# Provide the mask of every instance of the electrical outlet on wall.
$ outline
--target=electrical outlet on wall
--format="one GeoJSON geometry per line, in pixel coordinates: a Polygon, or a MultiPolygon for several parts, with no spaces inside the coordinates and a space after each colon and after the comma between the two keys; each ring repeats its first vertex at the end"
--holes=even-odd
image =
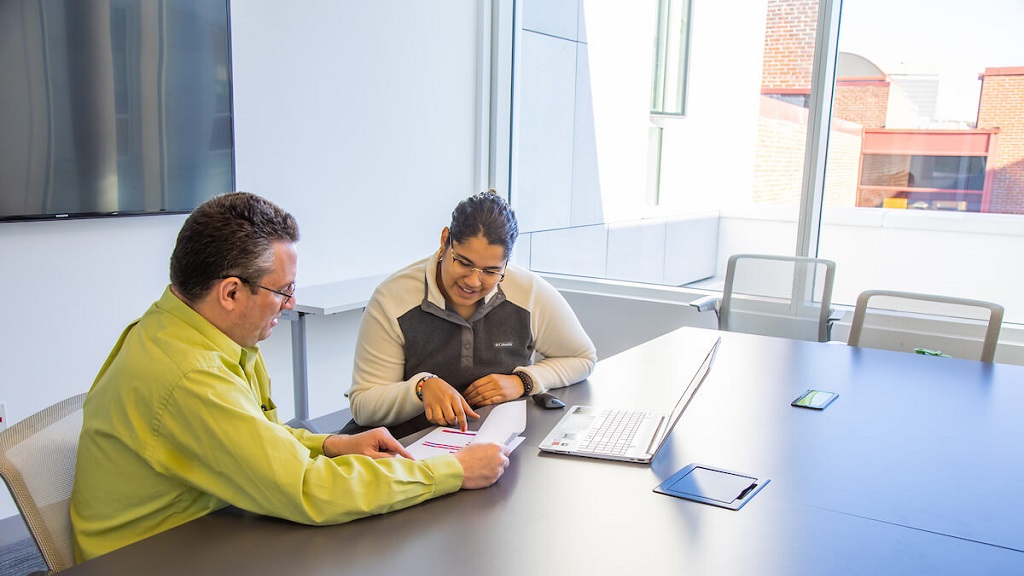
{"type": "Polygon", "coordinates": [[[7,428],[6,407],[6,403],[0,401],[0,431],[1,431],[7,428]]]}

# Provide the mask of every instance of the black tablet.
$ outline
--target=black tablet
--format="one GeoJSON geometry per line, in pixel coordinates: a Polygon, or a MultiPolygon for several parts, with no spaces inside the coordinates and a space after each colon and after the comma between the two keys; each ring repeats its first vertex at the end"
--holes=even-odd
{"type": "Polygon", "coordinates": [[[723,469],[697,464],[691,464],[677,472],[653,490],[659,493],[734,510],[738,510],[767,484],[769,480],[723,469]]]}

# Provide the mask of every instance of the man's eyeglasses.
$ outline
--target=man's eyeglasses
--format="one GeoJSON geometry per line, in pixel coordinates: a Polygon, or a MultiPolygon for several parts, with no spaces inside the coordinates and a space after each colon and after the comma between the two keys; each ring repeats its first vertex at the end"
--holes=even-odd
{"type": "Polygon", "coordinates": [[[248,280],[240,276],[234,275],[232,276],[226,276],[221,278],[223,279],[235,277],[236,278],[243,283],[252,286],[268,291],[280,296],[284,297],[284,303],[287,304],[289,300],[293,298],[296,290],[296,287],[294,283],[290,284],[285,291],[276,290],[248,280]]]}
{"type": "MultiPolygon", "coordinates": [[[[449,246],[451,249],[452,260],[455,270],[461,275],[467,275],[473,272],[477,272],[483,281],[489,283],[502,281],[505,277],[505,273],[504,269],[498,270],[491,268],[476,268],[472,262],[456,253],[453,246],[449,240],[449,246]]],[[[505,265],[507,266],[507,260],[505,265]]]]}

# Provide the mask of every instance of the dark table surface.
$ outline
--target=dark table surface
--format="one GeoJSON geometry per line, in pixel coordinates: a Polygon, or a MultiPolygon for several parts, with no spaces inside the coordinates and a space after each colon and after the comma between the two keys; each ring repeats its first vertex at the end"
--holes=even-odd
{"type": "Polygon", "coordinates": [[[568,403],[668,410],[717,335],[723,339],[714,368],[659,456],[648,466],[545,454],[535,448],[564,412],[528,404],[527,440],[511,455],[511,467],[497,484],[485,490],[458,492],[406,510],[331,527],[302,526],[229,508],[73,568],[65,574],[338,574],[395,574],[405,571],[427,574],[607,574],[625,571],[710,574],[1024,574],[1024,496],[1020,495],[1024,452],[1018,445],[1024,420],[1024,368],[706,330],[684,328],[602,361],[587,382],[553,392],[568,403]],[[738,512],[653,493],[654,486],[692,462],[768,478],[772,481],[738,512]],[[838,392],[839,398],[822,412],[789,406],[809,387],[838,392]]]}

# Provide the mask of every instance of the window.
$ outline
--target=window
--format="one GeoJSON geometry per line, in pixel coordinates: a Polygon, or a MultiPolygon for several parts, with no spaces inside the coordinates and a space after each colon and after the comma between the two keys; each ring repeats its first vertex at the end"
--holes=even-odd
{"type": "MultiPolygon", "coordinates": [[[[528,222],[533,211],[547,218],[542,224],[523,226],[532,243],[529,266],[539,271],[636,282],[718,288],[728,255],[744,252],[821,256],[838,262],[834,303],[852,304],[862,289],[887,288],[973,297],[1003,303],[1007,321],[1024,321],[1024,298],[1013,290],[1024,278],[1001,260],[1024,247],[1024,65],[1024,36],[1013,32],[1024,25],[1024,4],[1011,0],[987,0],[970,5],[948,0],[924,12],[910,0],[767,0],[760,15],[723,2],[675,3],[665,0],[625,3],[580,0],[573,69],[531,81],[531,69],[517,68],[516,83],[530,83],[531,111],[513,102],[519,140],[513,141],[512,180],[519,174],[538,182],[555,181],[515,153],[522,146],[543,160],[549,138],[530,138],[525,119],[559,96],[545,94],[546,86],[571,74],[574,79],[571,107],[548,113],[543,129],[571,115],[571,144],[558,152],[569,157],[564,197],[541,195],[520,216],[528,222]]],[[[521,207],[530,190],[513,188],[513,199],[521,207]]],[[[550,66],[556,52],[533,60],[550,66]]],[[[547,3],[528,3],[534,11],[547,3]]]]}
{"type": "Polygon", "coordinates": [[[981,212],[985,193],[985,157],[863,154],[857,207],[875,207],[932,209],[950,209],[975,212],[981,212]]]}
{"type": "Polygon", "coordinates": [[[848,139],[859,152],[859,178],[849,189],[856,199],[851,205],[847,196],[823,203],[819,255],[837,261],[837,276],[835,302],[850,304],[861,290],[886,288],[978,298],[1006,306],[1006,322],[1024,322],[1024,303],[1016,287],[1022,279],[1014,266],[1006,266],[1003,258],[1024,240],[1018,231],[1024,228],[1024,84],[1023,40],[1009,31],[1024,24],[1024,5],[1006,0],[986,0],[968,6],[945,0],[924,13],[907,0],[848,0],[842,3],[842,17],[836,30],[838,53],[825,181],[847,181],[857,168],[856,164],[832,165],[834,143],[848,139]]]}
{"type": "Polygon", "coordinates": [[[651,114],[683,115],[685,111],[691,11],[690,0],[658,0],[656,43],[652,87],[651,114]]]}

